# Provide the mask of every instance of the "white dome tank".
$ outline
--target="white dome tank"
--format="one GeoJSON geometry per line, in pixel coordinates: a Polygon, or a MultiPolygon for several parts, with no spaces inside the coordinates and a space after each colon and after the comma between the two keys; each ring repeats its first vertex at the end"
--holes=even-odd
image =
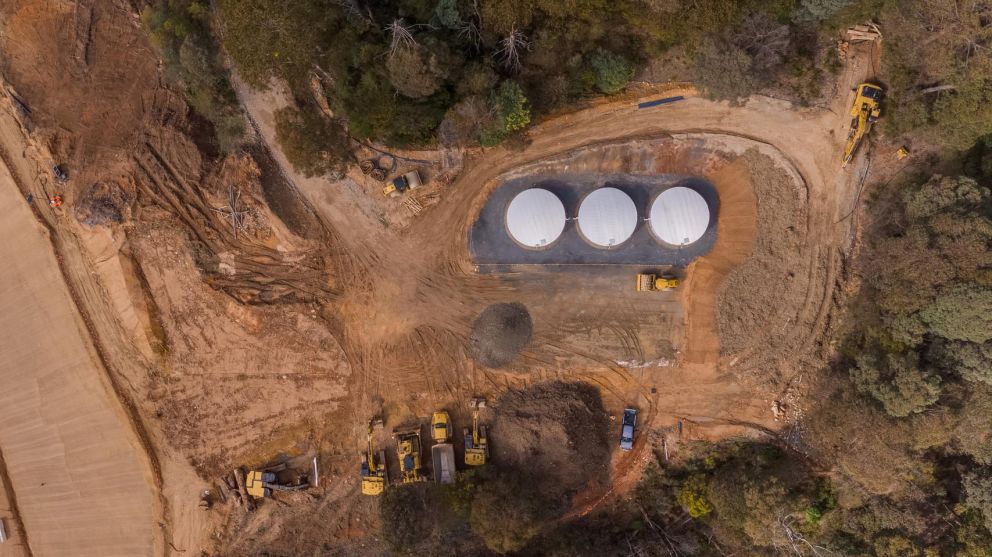
{"type": "Polygon", "coordinates": [[[532,248],[542,248],[554,242],[562,234],[566,221],[566,215],[563,204],[557,196],[548,190],[539,188],[531,188],[518,193],[509,204],[506,213],[506,225],[508,233],[515,241],[524,246],[532,248]]]}
{"type": "Polygon", "coordinates": [[[606,248],[619,245],[629,239],[635,230],[638,222],[638,212],[633,200],[625,193],[617,188],[605,187],[593,191],[583,199],[578,211],[578,227],[583,237],[591,244],[597,247],[606,248]]]}
{"type": "Polygon", "coordinates": [[[678,246],[691,244],[701,238],[705,233],[709,225],[710,217],[709,207],[703,197],[695,190],[685,187],[674,187],[664,191],[656,197],[650,208],[650,227],[657,238],[666,243],[678,246]]]}

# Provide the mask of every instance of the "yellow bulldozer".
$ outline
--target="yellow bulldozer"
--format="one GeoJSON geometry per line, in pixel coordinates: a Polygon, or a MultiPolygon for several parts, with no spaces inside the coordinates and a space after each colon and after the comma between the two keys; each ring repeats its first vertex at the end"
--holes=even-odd
{"type": "Polygon", "coordinates": [[[858,148],[874,124],[880,116],[880,105],[884,95],[884,91],[881,87],[868,83],[863,83],[858,86],[855,100],[849,113],[852,118],[851,127],[845,148],[843,162],[845,167],[853,158],[858,148]]]}
{"type": "Polygon", "coordinates": [[[464,428],[465,464],[469,466],[478,466],[486,464],[489,454],[489,447],[487,437],[486,427],[479,424],[479,418],[480,410],[485,407],[485,399],[474,398],[470,402],[470,406],[472,414],[472,429],[464,428]]]}
{"type": "Polygon", "coordinates": [[[421,426],[418,424],[411,427],[394,429],[393,437],[397,440],[398,456],[402,483],[413,483],[426,480],[421,471],[422,450],[421,433],[421,426]]]}
{"type": "Polygon", "coordinates": [[[642,292],[665,291],[676,289],[680,284],[680,280],[673,277],[664,275],[659,277],[658,275],[642,273],[637,275],[636,288],[636,292],[642,292]]]}
{"type": "Polygon", "coordinates": [[[385,451],[375,451],[375,431],[382,427],[383,423],[381,419],[376,418],[369,421],[367,433],[367,450],[362,456],[361,472],[362,480],[362,493],[366,495],[375,496],[382,494],[388,482],[385,455],[385,451]]]}

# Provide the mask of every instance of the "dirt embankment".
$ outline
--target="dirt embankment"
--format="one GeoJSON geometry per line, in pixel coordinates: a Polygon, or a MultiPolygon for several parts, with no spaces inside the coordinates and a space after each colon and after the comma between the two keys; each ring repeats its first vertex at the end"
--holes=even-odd
{"type": "Polygon", "coordinates": [[[809,274],[816,269],[807,269],[807,212],[805,187],[768,157],[752,149],[742,157],[751,177],[758,210],[752,253],[740,266],[730,272],[717,291],[717,311],[722,355],[736,354],[759,343],[765,344],[762,350],[781,350],[780,345],[767,345],[781,338],[784,326],[811,326],[809,322],[795,324],[794,319],[797,309],[801,309],[809,286],[809,274]]]}

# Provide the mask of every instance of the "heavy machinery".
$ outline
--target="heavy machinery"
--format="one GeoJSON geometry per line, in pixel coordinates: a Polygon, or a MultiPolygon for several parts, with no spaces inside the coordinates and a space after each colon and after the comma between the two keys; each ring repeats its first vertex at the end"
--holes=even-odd
{"type": "Polygon", "coordinates": [[[660,291],[666,291],[676,289],[680,284],[680,280],[667,275],[658,276],[654,274],[648,274],[642,273],[637,275],[636,288],[637,292],[660,291]]]}
{"type": "Polygon", "coordinates": [[[397,177],[383,189],[383,196],[395,197],[408,190],[416,189],[422,185],[421,177],[418,170],[413,170],[401,176],[397,177]]]}
{"type": "Polygon", "coordinates": [[[452,428],[450,417],[446,411],[440,410],[433,413],[431,423],[431,434],[435,444],[431,448],[433,476],[435,482],[449,484],[455,481],[455,462],[453,445],[450,443],[452,428]]]}
{"type": "Polygon", "coordinates": [[[435,443],[445,443],[449,441],[451,437],[452,428],[449,414],[443,410],[433,412],[431,430],[433,439],[435,443]]]}
{"type": "Polygon", "coordinates": [[[299,483],[295,484],[281,483],[278,478],[277,473],[286,469],[285,465],[281,465],[277,467],[272,467],[261,470],[252,470],[248,471],[245,480],[245,489],[248,495],[254,498],[259,499],[271,496],[273,491],[282,491],[286,492],[306,489],[311,486],[305,478],[300,478],[299,483]]]}
{"type": "Polygon", "coordinates": [[[395,429],[393,435],[397,442],[398,454],[402,483],[412,483],[425,480],[421,472],[421,454],[422,450],[421,437],[421,426],[418,424],[411,427],[395,429]]]}
{"type": "Polygon", "coordinates": [[[870,130],[872,125],[880,117],[880,104],[885,94],[881,87],[868,83],[863,83],[858,86],[855,100],[850,112],[852,119],[851,126],[844,152],[843,167],[847,165],[854,156],[858,148],[870,130]]]}
{"type": "Polygon", "coordinates": [[[479,426],[479,418],[480,410],[485,407],[485,399],[474,398],[470,402],[470,406],[472,413],[472,429],[464,428],[465,460],[465,464],[471,466],[477,466],[485,464],[489,456],[489,447],[487,439],[487,434],[485,426],[479,426]]]}
{"type": "Polygon", "coordinates": [[[366,495],[375,496],[382,494],[388,482],[385,454],[385,450],[376,453],[375,448],[374,435],[377,428],[381,428],[383,423],[381,419],[376,418],[369,421],[367,436],[367,450],[362,456],[361,472],[362,480],[362,493],[366,495]]]}

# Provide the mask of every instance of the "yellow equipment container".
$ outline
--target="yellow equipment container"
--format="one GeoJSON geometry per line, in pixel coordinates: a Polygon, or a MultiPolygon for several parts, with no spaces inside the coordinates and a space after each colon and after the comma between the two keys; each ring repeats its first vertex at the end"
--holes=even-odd
{"type": "Polygon", "coordinates": [[[858,86],[856,97],[850,112],[852,118],[851,127],[845,148],[843,162],[843,166],[847,165],[853,158],[858,148],[870,130],[872,125],[880,116],[880,104],[884,96],[884,91],[881,87],[868,83],[863,83],[858,86]]]}
{"type": "Polygon", "coordinates": [[[271,491],[265,484],[275,482],[275,474],[254,470],[252,470],[247,473],[245,481],[246,492],[252,497],[260,499],[271,495],[271,491]]]}
{"type": "Polygon", "coordinates": [[[664,276],[659,277],[654,274],[646,274],[642,273],[637,275],[636,288],[637,292],[658,291],[663,291],[672,290],[676,288],[680,285],[680,281],[674,277],[664,276]]]}
{"type": "Polygon", "coordinates": [[[472,429],[465,428],[463,432],[464,436],[465,452],[465,464],[471,466],[485,465],[489,455],[489,448],[485,426],[479,426],[479,417],[480,409],[485,407],[485,399],[473,399],[470,403],[470,407],[472,411],[472,429]]]}
{"type": "Polygon", "coordinates": [[[419,424],[413,427],[394,430],[394,437],[397,441],[398,455],[400,466],[402,483],[413,483],[427,479],[421,474],[422,447],[421,438],[421,428],[419,424]]]}
{"type": "Polygon", "coordinates": [[[379,451],[377,455],[375,451],[374,433],[377,428],[382,426],[382,419],[372,419],[369,424],[367,434],[367,451],[362,457],[361,473],[362,477],[362,493],[366,495],[375,496],[382,494],[385,489],[388,480],[387,475],[385,456],[385,451],[379,451]]]}

